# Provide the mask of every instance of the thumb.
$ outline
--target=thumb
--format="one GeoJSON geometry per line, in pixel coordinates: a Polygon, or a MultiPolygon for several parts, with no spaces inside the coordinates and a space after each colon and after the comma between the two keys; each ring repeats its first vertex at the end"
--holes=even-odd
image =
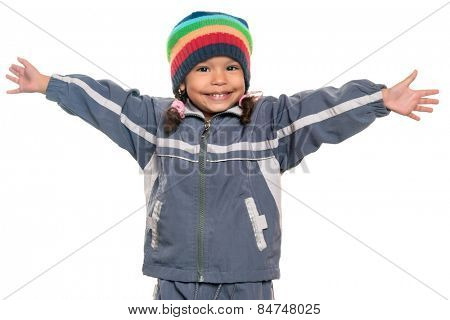
{"type": "Polygon", "coordinates": [[[408,77],[403,80],[403,83],[404,81],[407,86],[408,86],[414,81],[418,73],[418,72],[415,68],[414,70],[408,77]]]}

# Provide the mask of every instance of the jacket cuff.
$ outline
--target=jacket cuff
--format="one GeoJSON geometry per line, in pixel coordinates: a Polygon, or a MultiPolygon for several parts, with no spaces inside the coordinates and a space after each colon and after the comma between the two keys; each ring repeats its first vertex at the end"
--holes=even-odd
{"type": "Polygon", "coordinates": [[[383,84],[378,84],[372,83],[371,86],[375,91],[374,95],[376,95],[377,99],[377,100],[373,102],[374,111],[377,118],[378,117],[383,117],[389,115],[391,111],[384,103],[382,92],[381,90],[387,88],[387,86],[383,84]]]}
{"type": "Polygon", "coordinates": [[[64,94],[66,93],[62,90],[67,90],[67,84],[63,81],[59,79],[63,77],[64,76],[57,74],[52,74],[49,81],[45,95],[48,100],[56,102],[61,108],[69,114],[72,115],[77,115],[62,103],[64,102],[60,101],[64,99],[64,94]]]}
{"type": "Polygon", "coordinates": [[[45,93],[46,99],[57,102],[60,100],[60,91],[65,87],[65,83],[57,78],[62,76],[57,74],[52,74],[48,83],[47,89],[45,93]]]}

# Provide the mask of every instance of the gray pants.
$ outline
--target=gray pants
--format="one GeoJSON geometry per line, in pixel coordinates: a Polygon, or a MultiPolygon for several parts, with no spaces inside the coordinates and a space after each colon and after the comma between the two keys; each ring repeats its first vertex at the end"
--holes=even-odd
{"type": "Polygon", "coordinates": [[[273,284],[271,280],[256,282],[226,283],[220,284],[216,283],[182,282],[159,279],[157,279],[157,284],[155,285],[153,298],[156,300],[274,300],[273,284]]]}

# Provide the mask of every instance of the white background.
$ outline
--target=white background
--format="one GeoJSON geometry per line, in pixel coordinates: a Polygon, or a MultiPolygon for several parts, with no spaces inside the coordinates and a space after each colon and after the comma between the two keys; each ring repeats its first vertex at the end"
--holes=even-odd
{"type": "Polygon", "coordinates": [[[265,95],[289,94],[326,85],[338,87],[353,79],[366,79],[392,87],[417,68],[418,75],[411,89],[440,89],[439,102],[433,113],[415,113],[423,118],[419,122],[392,112],[388,117],[378,119],[366,130],[337,145],[325,145],[305,159],[309,172],[300,166],[283,175],[283,238],[280,280],[273,281],[277,302],[321,303],[322,314],[310,318],[345,319],[449,319],[450,275],[449,190],[450,172],[449,51],[450,4],[418,24],[417,23],[444,5],[443,1],[402,2],[384,1],[326,1],[322,2],[278,1],[148,1],[11,1],[0,2],[1,51],[0,138],[2,153],[0,165],[0,298],[0,310],[11,319],[22,314],[50,318],[63,311],[65,318],[91,314],[126,319],[126,305],[151,305],[155,279],[141,275],[145,221],[143,177],[133,159],[104,135],[78,118],[71,116],[40,94],[7,95],[5,91],[17,87],[4,76],[17,56],[25,57],[44,74],[86,74],[98,79],[110,79],[126,87],[138,88],[143,95],[172,96],[169,67],[166,57],[166,39],[173,26],[194,10],[220,11],[246,18],[253,38],[251,90],[262,90],[265,95]]]}

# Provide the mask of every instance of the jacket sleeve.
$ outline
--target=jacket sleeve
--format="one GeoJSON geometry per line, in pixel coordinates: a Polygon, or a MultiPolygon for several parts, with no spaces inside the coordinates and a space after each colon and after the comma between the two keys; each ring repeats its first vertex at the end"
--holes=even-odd
{"type": "Polygon", "coordinates": [[[125,90],[111,80],[95,80],[89,76],[78,74],[65,75],[53,74],[50,78],[45,96],[48,100],[55,101],[65,112],[79,117],[108,136],[112,140],[123,149],[127,150],[143,169],[156,147],[156,135],[158,115],[155,106],[155,99],[146,95],[142,97],[138,89],[125,90]]]}
{"type": "Polygon", "coordinates": [[[272,116],[272,130],[275,141],[275,154],[280,165],[280,171],[283,172],[294,167],[300,163],[304,157],[318,149],[322,143],[336,144],[341,142],[361,131],[370,125],[378,117],[383,117],[389,114],[390,110],[383,104],[381,89],[386,88],[385,84],[377,84],[365,79],[349,81],[339,88],[329,86],[314,90],[303,91],[290,96],[284,94],[273,101],[272,116]]]}

